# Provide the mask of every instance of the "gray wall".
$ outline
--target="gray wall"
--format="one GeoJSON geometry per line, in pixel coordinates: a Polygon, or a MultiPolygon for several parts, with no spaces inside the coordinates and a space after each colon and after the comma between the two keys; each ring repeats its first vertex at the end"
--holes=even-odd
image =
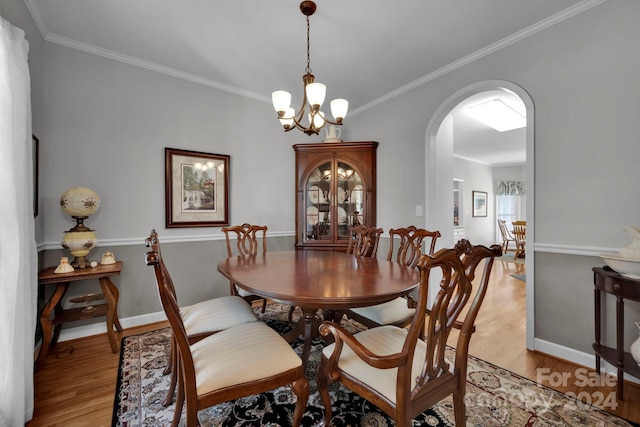
{"type": "MultiPolygon", "coordinates": [[[[640,179],[637,161],[640,156],[640,128],[635,124],[640,114],[639,94],[640,56],[636,54],[640,36],[637,18],[640,14],[640,2],[632,0],[610,0],[581,14],[427,83],[350,119],[349,123],[354,139],[363,138],[375,129],[377,139],[391,151],[402,168],[387,171],[400,177],[382,184],[378,216],[384,220],[390,217],[392,207],[408,205],[405,194],[424,193],[424,170],[414,164],[425,157],[425,130],[436,110],[453,94],[477,82],[499,79],[514,82],[529,93],[535,105],[535,232],[536,261],[535,279],[536,338],[587,352],[591,352],[593,316],[592,266],[604,265],[596,254],[613,250],[630,242],[620,227],[638,224],[640,201],[633,189],[640,179]],[[399,180],[412,183],[409,191],[388,194],[399,180]],[[551,248],[564,253],[541,256],[551,248]],[[389,120],[397,120],[395,126],[378,126],[389,120]],[[578,256],[587,252],[596,256],[578,256]]],[[[633,325],[627,323],[627,343],[638,337],[633,325]]]]}
{"type": "MultiPolygon", "coordinates": [[[[425,205],[425,133],[430,119],[444,101],[461,89],[479,81],[502,79],[516,83],[530,94],[536,106],[535,141],[536,236],[536,314],[535,337],[588,352],[592,338],[586,326],[592,323],[592,292],[590,266],[602,264],[598,258],[574,255],[622,246],[628,242],[620,227],[637,224],[640,201],[630,190],[639,181],[640,129],[635,125],[640,113],[639,94],[640,57],[636,52],[640,37],[640,3],[635,0],[609,0],[601,5],[347,119],[343,135],[344,140],[378,140],[378,226],[424,225],[430,218],[415,216],[415,205],[425,205]],[[562,247],[566,255],[548,256],[544,249],[552,245],[562,247]]],[[[249,99],[45,42],[43,96],[33,107],[44,117],[38,125],[42,144],[42,210],[46,218],[41,241],[51,252],[47,264],[54,264],[61,252],[57,248],[63,232],[73,225],[58,207],[59,195],[71,186],[83,185],[94,189],[102,199],[101,209],[86,223],[97,231],[102,246],[92,256],[97,258],[103,250],[112,249],[126,266],[120,279],[123,316],[148,313],[158,309],[148,269],[144,266],[142,241],[152,227],[157,228],[163,242],[171,243],[166,255],[174,273],[190,283],[181,297],[185,303],[222,292],[224,285],[218,278],[210,285],[209,277],[220,254],[220,228],[164,229],[164,146],[231,155],[231,223],[266,223],[276,238],[290,239],[294,226],[294,143],[318,141],[298,133],[282,133],[268,102],[249,99]]],[[[18,0],[0,0],[1,9],[18,10],[22,16],[24,7],[18,0]]],[[[26,32],[36,38],[32,22],[26,32]]]]}

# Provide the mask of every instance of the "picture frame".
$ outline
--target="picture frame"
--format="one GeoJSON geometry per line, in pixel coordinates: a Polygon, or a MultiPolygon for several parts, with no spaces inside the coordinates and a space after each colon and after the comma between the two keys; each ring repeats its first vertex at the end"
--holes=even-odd
{"type": "Polygon", "coordinates": [[[32,134],[32,156],[33,190],[33,206],[34,218],[38,217],[39,211],[39,147],[39,138],[32,134]]]}
{"type": "Polygon", "coordinates": [[[165,148],[165,202],[166,228],[211,227],[229,225],[229,170],[230,156],[203,152],[170,148],[165,148]]]}
{"type": "Polygon", "coordinates": [[[472,204],[473,208],[472,217],[487,217],[487,192],[479,191],[472,191],[472,204]]]}

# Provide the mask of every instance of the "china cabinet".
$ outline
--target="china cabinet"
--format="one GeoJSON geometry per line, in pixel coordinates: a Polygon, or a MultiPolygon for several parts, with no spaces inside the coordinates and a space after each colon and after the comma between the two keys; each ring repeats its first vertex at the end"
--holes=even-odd
{"type": "Polygon", "coordinates": [[[374,141],[366,142],[323,143],[301,144],[294,145],[296,160],[296,249],[312,249],[346,251],[350,237],[349,226],[356,224],[376,225],[376,152],[378,143],[374,141]]]}

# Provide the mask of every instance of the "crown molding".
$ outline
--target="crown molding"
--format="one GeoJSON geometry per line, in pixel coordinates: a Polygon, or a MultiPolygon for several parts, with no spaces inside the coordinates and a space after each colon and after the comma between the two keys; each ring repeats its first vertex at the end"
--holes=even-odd
{"type": "Polygon", "coordinates": [[[431,81],[488,55],[537,33],[543,30],[566,20],[576,15],[603,3],[609,0],[586,0],[554,15],[546,19],[519,31],[505,38],[441,68],[385,95],[359,107],[350,112],[351,117],[352,116],[374,107],[431,81]]]}

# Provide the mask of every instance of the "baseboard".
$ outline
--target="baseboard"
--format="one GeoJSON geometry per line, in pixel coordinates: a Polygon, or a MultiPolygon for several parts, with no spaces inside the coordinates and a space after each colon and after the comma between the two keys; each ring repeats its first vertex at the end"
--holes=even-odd
{"type": "MultiPolygon", "coordinates": [[[[580,365],[592,370],[595,370],[595,354],[587,353],[563,346],[544,340],[536,338],[535,341],[535,350],[566,361],[580,365]]],[[[617,370],[615,366],[610,364],[603,360],[601,360],[601,372],[610,375],[617,376],[617,370]]],[[[638,384],[640,384],[640,379],[626,374],[624,374],[624,380],[638,384]]]]}
{"type": "MultiPolygon", "coordinates": [[[[104,333],[107,333],[106,322],[102,322],[81,326],[65,329],[63,326],[58,340],[59,342],[71,340],[104,333]]],[[[160,312],[151,313],[122,319],[120,321],[122,328],[128,328],[168,320],[164,312],[160,310],[160,312]]]]}

